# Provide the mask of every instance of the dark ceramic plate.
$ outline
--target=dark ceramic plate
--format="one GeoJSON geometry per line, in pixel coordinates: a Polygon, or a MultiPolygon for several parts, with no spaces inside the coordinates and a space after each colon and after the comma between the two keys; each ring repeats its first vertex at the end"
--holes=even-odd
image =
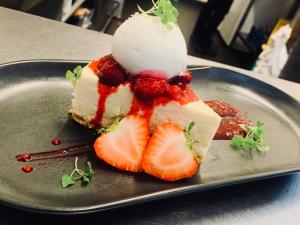
{"type": "MultiPolygon", "coordinates": [[[[286,174],[300,170],[300,103],[281,91],[263,82],[241,74],[227,70],[214,68],[193,71],[193,79],[192,86],[202,100],[217,99],[231,103],[247,113],[251,119],[264,121],[267,134],[266,138],[271,150],[265,154],[254,154],[252,159],[243,158],[240,154],[230,149],[228,141],[214,141],[205,160],[202,164],[199,174],[190,179],[172,183],[164,182],[143,174],[136,174],[121,172],[95,159],[92,153],[88,156],[93,162],[95,173],[88,187],[81,187],[79,183],[67,189],[60,188],[60,177],[65,173],[71,172],[73,168],[74,158],[61,160],[50,160],[46,162],[33,162],[28,164],[34,167],[33,173],[25,174],[21,169],[24,163],[15,161],[15,155],[21,153],[49,150],[55,148],[50,142],[55,137],[64,140],[80,140],[90,138],[90,133],[68,117],[68,110],[70,106],[72,87],[64,78],[65,71],[85,62],[53,61],[29,61],[1,65],[0,70],[0,152],[1,156],[0,171],[0,201],[13,206],[39,212],[71,214],[104,210],[183,194],[195,191],[199,191],[286,174]]],[[[81,166],[85,163],[86,157],[79,160],[81,166]]]]}

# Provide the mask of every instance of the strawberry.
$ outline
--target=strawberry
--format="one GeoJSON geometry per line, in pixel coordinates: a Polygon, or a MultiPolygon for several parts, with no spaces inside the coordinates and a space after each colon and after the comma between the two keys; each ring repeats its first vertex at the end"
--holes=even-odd
{"type": "Polygon", "coordinates": [[[171,85],[170,88],[170,90],[168,94],[171,99],[175,101],[179,102],[182,104],[186,104],[191,102],[198,101],[198,98],[191,88],[187,87],[189,86],[181,85],[171,85]]]}
{"type": "Polygon", "coordinates": [[[175,76],[169,79],[169,83],[172,85],[178,85],[176,84],[186,85],[190,83],[192,79],[192,75],[190,71],[186,70],[183,75],[181,75],[175,76]]]}
{"type": "Polygon", "coordinates": [[[192,177],[196,173],[198,169],[198,162],[194,154],[191,149],[192,145],[194,142],[190,137],[190,131],[193,125],[192,122],[189,127],[188,131],[184,131],[176,124],[169,122],[167,122],[157,127],[149,141],[147,148],[144,153],[142,161],[142,165],[145,172],[158,178],[169,181],[175,181],[184,178],[192,177]]]}
{"type": "Polygon", "coordinates": [[[116,86],[120,84],[125,82],[127,79],[127,75],[124,69],[116,62],[112,56],[113,55],[109,55],[102,57],[99,61],[99,63],[97,69],[97,74],[101,83],[105,84],[109,86],[116,86]]]}
{"type": "Polygon", "coordinates": [[[134,78],[133,83],[133,91],[138,99],[142,100],[143,101],[148,101],[158,97],[161,97],[166,96],[170,89],[170,86],[167,81],[166,79],[160,77],[146,76],[141,76],[138,75],[134,78]]]}
{"type": "Polygon", "coordinates": [[[143,170],[141,164],[142,156],[145,149],[147,145],[149,136],[149,131],[148,122],[146,119],[136,115],[130,115],[120,120],[122,121],[118,120],[112,124],[112,126],[105,130],[104,134],[97,138],[94,144],[95,154],[101,159],[107,163],[121,170],[136,172],[142,172],[143,170]]]}

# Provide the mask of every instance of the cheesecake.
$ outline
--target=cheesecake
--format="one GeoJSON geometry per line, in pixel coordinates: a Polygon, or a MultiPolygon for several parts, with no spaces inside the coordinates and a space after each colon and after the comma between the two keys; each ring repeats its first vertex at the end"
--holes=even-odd
{"type": "Polygon", "coordinates": [[[91,128],[108,127],[118,115],[124,116],[134,112],[148,118],[151,132],[160,124],[167,121],[172,121],[177,123],[183,128],[187,126],[192,121],[196,123],[192,134],[199,142],[194,146],[201,156],[204,157],[217,130],[221,120],[220,116],[216,113],[206,104],[202,100],[198,99],[194,92],[190,88],[177,85],[169,85],[176,87],[179,91],[179,97],[160,97],[151,102],[144,102],[135,96],[132,86],[132,82],[127,82],[114,86],[109,86],[101,83],[97,74],[90,66],[96,63],[94,61],[83,68],[81,77],[77,82],[73,92],[72,107],[71,105],[70,113],[75,121],[87,127],[91,128]],[[187,93],[184,92],[188,88],[189,92],[187,93]]]}

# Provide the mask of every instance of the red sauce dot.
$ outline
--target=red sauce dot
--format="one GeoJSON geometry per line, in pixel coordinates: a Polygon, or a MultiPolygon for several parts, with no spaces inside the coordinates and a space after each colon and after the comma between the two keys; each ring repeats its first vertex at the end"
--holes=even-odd
{"type": "Polygon", "coordinates": [[[28,173],[32,172],[33,168],[31,166],[25,165],[26,166],[22,166],[22,170],[26,173],[28,173]]]}
{"type": "Polygon", "coordinates": [[[60,145],[61,143],[59,139],[56,138],[54,139],[50,142],[54,145],[60,145]]]}
{"type": "Polygon", "coordinates": [[[30,154],[20,154],[22,155],[17,155],[16,158],[18,161],[26,162],[30,160],[31,156],[30,154]]]}

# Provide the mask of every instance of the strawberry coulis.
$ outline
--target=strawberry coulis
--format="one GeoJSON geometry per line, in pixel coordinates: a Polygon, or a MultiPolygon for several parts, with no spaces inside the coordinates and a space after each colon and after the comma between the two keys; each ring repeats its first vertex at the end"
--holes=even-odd
{"type": "Polygon", "coordinates": [[[111,87],[101,83],[102,82],[98,82],[98,93],[100,97],[99,97],[97,110],[96,115],[96,116],[93,120],[92,118],[91,124],[95,125],[96,126],[101,126],[101,123],[105,109],[105,104],[106,100],[109,96],[111,94],[116,92],[118,87],[116,86],[111,87]]]}
{"type": "Polygon", "coordinates": [[[165,105],[171,101],[171,99],[164,97],[156,98],[155,100],[147,102],[144,102],[134,97],[131,104],[131,108],[129,112],[130,116],[132,114],[139,114],[141,115],[149,121],[155,107],[159,105],[165,105]]]}
{"type": "Polygon", "coordinates": [[[217,113],[222,119],[217,131],[214,137],[214,140],[230,140],[236,135],[242,135],[242,136],[246,135],[245,131],[240,127],[241,124],[245,124],[250,125],[252,124],[251,120],[248,118],[242,113],[241,113],[239,109],[228,103],[217,100],[212,100],[208,101],[204,102],[217,113]]]}
{"type": "MultiPolygon", "coordinates": [[[[171,88],[162,96],[154,98],[150,100],[146,99],[137,98],[134,93],[133,86],[134,85],[133,80],[125,81],[130,87],[134,97],[133,98],[129,114],[139,114],[144,116],[145,118],[150,119],[151,116],[155,107],[159,105],[165,105],[171,101],[175,101],[182,105],[192,102],[197,101],[198,97],[194,93],[187,85],[178,85],[174,84],[170,86],[171,88]]],[[[110,86],[103,83],[99,81],[98,85],[98,89],[99,97],[97,110],[96,115],[90,122],[92,124],[96,126],[101,126],[103,115],[105,111],[105,104],[107,99],[111,94],[116,92],[119,85],[115,86],[110,86]]],[[[92,61],[89,65],[90,69],[94,72],[95,75],[99,76],[99,66],[106,60],[112,60],[108,55],[100,59],[92,61]]],[[[149,75],[154,78],[159,78],[163,76],[163,72],[154,70],[147,70],[140,73],[140,76],[149,75]]]]}

